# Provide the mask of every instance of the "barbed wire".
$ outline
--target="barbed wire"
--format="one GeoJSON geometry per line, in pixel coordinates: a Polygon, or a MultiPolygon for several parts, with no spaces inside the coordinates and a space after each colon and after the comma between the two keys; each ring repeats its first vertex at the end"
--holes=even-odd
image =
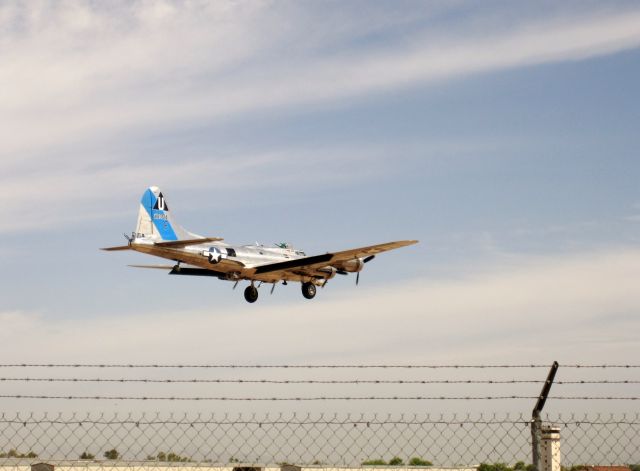
{"type": "MultiPolygon", "coordinates": [[[[336,401],[340,400],[349,401],[393,401],[416,400],[507,400],[524,399],[529,400],[538,399],[539,396],[506,395],[502,396],[326,396],[272,397],[236,397],[212,396],[117,396],[43,395],[2,394],[0,398],[7,399],[46,399],[69,400],[129,400],[152,401],[280,401],[336,401]]],[[[640,400],[640,397],[632,396],[550,396],[549,399],[556,400],[610,400],[631,401],[640,400]]]]}
{"type": "MultiPolygon", "coordinates": [[[[146,413],[138,414],[128,413],[124,419],[117,413],[113,413],[110,419],[103,412],[96,417],[90,413],[82,414],[61,412],[51,419],[47,413],[37,414],[32,412],[27,418],[17,412],[14,418],[8,418],[5,413],[0,414],[0,424],[17,424],[22,426],[48,424],[83,425],[185,425],[192,426],[205,424],[220,425],[356,425],[407,425],[440,424],[456,426],[482,424],[497,424],[530,425],[533,419],[522,414],[516,414],[515,418],[509,414],[489,413],[469,414],[440,414],[432,419],[431,414],[402,414],[398,417],[391,414],[365,414],[347,415],[321,413],[316,416],[310,413],[304,414],[274,414],[251,414],[249,419],[242,414],[232,415],[224,413],[222,419],[212,413],[207,417],[200,413],[194,416],[186,413],[176,419],[173,413],[168,415],[157,412],[155,418],[148,419],[146,413]]],[[[576,414],[563,415],[561,414],[549,417],[555,423],[566,425],[640,425],[640,413],[624,414],[600,414],[590,415],[586,413],[580,417],[576,414]]]]}
{"type": "Polygon", "coordinates": [[[423,365],[401,364],[356,364],[352,365],[342,364],[327,364],[305,365],[281,364],[267,365],[269,364],[137,364],[105,363],[97,364],[89,363],[85,364],[75,363],[59,363],[55,364],[35,363],[15,363],[11,364],[0,364],[0,368],[14,368],[18,367],[25,368],[35,367],[42,368],[176,368],[231,369],[372,369],[376,368],[385,369],[434,369],[463,368],[548,368],[549,365],[536,364],[506,365],[423,365]]]}
{"type": "MultiPolygon", "coordinates": [[[[531,379],[523,380],[477,380],[473,379],[449,380],[389,380],[367,379],[331,380],[297,380],[285,379],[281,380],[263,379],[175,379],[167,378],[162,379],[146,378],[42,378],[20,377],[0,377],[0,382],[69,382],[74,383],[78,382],[113,383],[150,383],[161,384],[184,383],[249,384],[354,384],[365,384],[369,385],[376,384],[405,384],[409,385],[418,384],[494,384],[498,385],[509,384],[540,384],[546,381],[531,379]]],[[[554,381],[554,385],[599,384],[640,384],[640,380],[612,380],[601,379],[597,380],[554,381]]]]}
{"type": "MultiPolygon", "coordinates": [[[[549,368],[549,364],[430,364],[355,364],[351,365],[345,364],[321,364],[311,365],[277,364],[270,365],[266,364],[134,364],[112,363],[7,363],[0,364],[0,368],[132,368],[187,368],[220,369],[484,369],[533,368],[549,368]]],[[[640,368],[640,364],[562,364],[562,368],[604,369],[609,368],[640,368]]]]}
{"type": "Polygon", "coordinates": [[[640,365],[632,364],[563,364],[559,365],[563,368],[590,369],[595,369],[616,368],[640,368],[640,365]]]}

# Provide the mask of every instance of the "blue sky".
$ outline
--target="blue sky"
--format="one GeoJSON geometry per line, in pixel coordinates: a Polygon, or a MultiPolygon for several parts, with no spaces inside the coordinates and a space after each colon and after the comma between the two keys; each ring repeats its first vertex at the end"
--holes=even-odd
{"type": "Polygon", "coordinates": [[[4,51],[0,76],[0,198],[2,358],[23,361],[42,359],[37,343],[51,360],[192,360],[322,362],[404,361],[409,362],[504,361],[506,351],[515,362],[628,361],[638,350],[640,239],[640,132],[640,9],[636,2],[459,2],[299,2],[203,3],[145,2],[102,5],[79,2],[3,3],[0,7],[0,48],[4,51]],[[123,243],[121,233],[133,230],[140,194],[151,184],[161,186],[177,220],[191,231],[240,243],[288,241],[312,254],[411,237],[422,243],[377,258],[363,274],[357,290],[353,278],[335,279],[309,304],[294,286],[278,287],[273,297],[264,290],[257,305],[247,305],[228,282],[173,277],[126,268],[127,264],[153,262],[139,254],[98,252],[99,247],[123,243]],[[227,336],[240,335],[252,349],[227,336]]]}

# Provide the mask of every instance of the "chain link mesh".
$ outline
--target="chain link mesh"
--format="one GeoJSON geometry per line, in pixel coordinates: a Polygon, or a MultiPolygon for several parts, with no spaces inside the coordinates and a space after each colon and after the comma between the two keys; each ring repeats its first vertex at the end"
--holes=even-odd
{"type": "MultiPolygon", "coordinates": [[[[482,463],[505,463],[511,466],[518,462],[530,463],[532,451],[530,419],[523,415],[432,416],[428,415],[397,416],[385,415],[262,415],[243,416],[136,414],[123,415],[69,414],[5,414],[0,417],[0,466],[18,469],[40,461],[62,464],[85,457],[83,464],[101,467],[133,465],[151,469],[167,466],[233,466],[290,463],[302,466],[351,467],[366,463],[417,464],[432,463],[435,467],[476,466],[482,463]]],[[[545,423],[552,423],[560,427],[562,463],[565,467],[581,464],[604,465],[640,463],[640,415],[636,413],[625,415],[561,415],[544,417],[545,423]]]]}

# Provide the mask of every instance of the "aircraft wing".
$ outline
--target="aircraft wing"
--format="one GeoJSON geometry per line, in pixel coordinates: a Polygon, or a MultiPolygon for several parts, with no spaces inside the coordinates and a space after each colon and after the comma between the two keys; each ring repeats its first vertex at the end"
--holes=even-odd
{"type": "Polygon", "coordinates": [[[369,256],[410,245],[416,244],[418,240],[406,240],[380,244],[337,252],[301,258],[287,261],[267,264],[254,267],[256,275],[268,273],[294,271],[296,272],[310,270],[314,270],[331,265],[335,263],[348,261],[369,256]]]}

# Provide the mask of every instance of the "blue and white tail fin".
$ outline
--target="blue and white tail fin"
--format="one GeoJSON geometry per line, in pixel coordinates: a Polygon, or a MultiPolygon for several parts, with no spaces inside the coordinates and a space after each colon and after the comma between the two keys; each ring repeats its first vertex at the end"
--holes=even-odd
{"type": "Polygon", "coordinates": [[[193,239],[202,237],[187,231],[173,221],[167,202],[163,194],[157,186],[150,186],[144,193],[141,198],[136,228],[134,238],[140,238],[149,239],[155,242],[168,241],[175,241],[185,239],[193,239]]]}

